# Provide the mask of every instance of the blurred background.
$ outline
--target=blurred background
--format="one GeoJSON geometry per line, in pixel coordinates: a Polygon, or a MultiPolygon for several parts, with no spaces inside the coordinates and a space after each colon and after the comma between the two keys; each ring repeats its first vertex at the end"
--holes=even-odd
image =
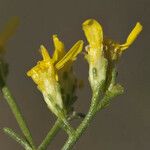
{"type": "MultiPolygon", "coordinates": [[[[63,40],[68,50],[77,40],[82,39],[86,42],[81,26],[82,22],[89,18],[95,18],[102,24],[105,36],[110,37],[117,41],[124,42],[127,36],[138,20],[144,27],[144,29],[136,41],[127,51],[123,56],[118,66],[119,75],[118,80],[125,88],[125,93],[114,100],[108,108],[97,114],[97,116],[86,132],[75,146],[74,150],[145,150],[150,149],[150,66],[150,44],[148,43],[150,38],[150,22],[149,18],[150,14],[150,0],[64,0],[60,1],[56,0],[32,0],[28,1],[10,0],[0,0],[0,32],[12,16],[16,16],[20,17],[21,24],[17,32],[9,42],[5,49],[7,50],[6,57],[7,61],[10,65],[10,71],[8,79],[8,83],[27,121],[33,135],[36,144],[39,144],[53,124],[55,120],[55,116],[50,112],[44,102],[41,94],[37,89],[33,81],[26,76],[26,73],[41,57],[38,51],[40,44],[44,44],[49,50],[51,54],[53,53],[52,35],[57,33],[61,40],[63,40]]],[[[82,54],[75,63],[74,66],[77,75],[84,80],[84,88],[78,92],[78,100],[75,105],[76,110],[86,113],[88,109],[91,97],[90,93],[90,89],[88,85],[88,66],[83,58],[82,54]]],[[[0,128],[5,127],[9,127],[20,133],[18,126],[8,106],[1,95],[0,97],[0,128]]],[[[21,150],[22,148],[14,141],[7,136],[0,129],[0,150],[21,150]]],[[[48,150],[60,150],[67,137],[65,133],[61,131],[49,147],[48,150]]],[[[77,125],[80,121],[80,120],[72,122],[77,125]]]]}

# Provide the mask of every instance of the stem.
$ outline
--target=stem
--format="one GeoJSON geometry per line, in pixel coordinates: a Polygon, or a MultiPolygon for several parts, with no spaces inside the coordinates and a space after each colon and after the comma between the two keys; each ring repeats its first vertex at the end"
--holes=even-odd
{"type": "Polygon", "coordinates": [[[70,136],[74,135],[75,131],[73,127],[72,128],[70,124],[69,124],[68,120],[64,118],[62,121],[63,121],[63,126],[62,126],[65,132],[70,136]]]}
{"type": "Polygon", "coordinates": [[[110,90],[112,91],[106,91],[105,95],[104,96],[100,102],[97,107],[97,111],[99,111],[105,108],[110,104],[112,98],[113,100],[113,98],[118,96],[122,94],[123,94],[124,90],[122,86],[118,84],[119,85],[115,85],[113,89],[110,90]]]}
{"type": "MultiPolygon", "coordinates": [[[[52,128],[51,130],[50,128],[50,130],[43,141],[42,142],[38,148],[38,150],[43,150],[47,149],[48,145],[52,142],[53,139],[60,130],[62,128],[67,132],[66,130],[68,129],[65,129],[65,125],[64,125],[62,120],[58,119],[57,120],[52,128]]],[[[76,115],[75,116],[71,116],[73,117],[68,119],[68,120],[72,120],[77,117],[76,115]]]]}
{"type": "Polygon", "coordinates": [[[6,100],[12,112],[15,117],[20,128],[27,140],[29,142],[33,149],[35,149],[35,146],[34,146],[32,137],[30,132],[24,119],[23,115],[22,115],[20,110],[16,102],[15,101],[15,100],[10,91],[8,87],[6,85],[2,88],[2,92],[4,96],[4,97],[6,100]]]}
{"type": "Polygon", "coordinates": [[[86,116],[85,118],[79,126],[75,132],[74,136],[70,136],[69,138],[63,147],[62,150],[70,150],[77,141],[81,136],[87,128],[93,119],[95,115],[96,115],[98,102],[99,102],[100,92],[99,87],[98,90],[94,92],[92,99],[92,101],[89,111],[86,116]]]}
{"type": "Polygon", "coordinates": [[[16,133],[11,129],[9,128],[5,128],[3,129],[4,133],[6,133],[8,135],[17,142],[21,145],[22,145],[22,148],[23,146],[25,150],[32,150],[32,149],[28,143],[26,142],[28,141],[26,141],[16,133]]]}
{"type": "Polygon", "coordinates": [[[47,149],[48,145],[52,142],[53,137],[54,138],[61,128],[62,122],[60,119],[57,119],[57,120],[52,128],[48,133],[45,138],[42,142],[38,148],[38,150],[43,150],[47,149]]]}
{"type": "Polygon", "coordinates": [[[114,96],[108,96],[106,93],[103,98],[100,102],[97,107],[97,111],[99,111],[105,108],[109,105],[110,101],[113,97],[114,96]]]}

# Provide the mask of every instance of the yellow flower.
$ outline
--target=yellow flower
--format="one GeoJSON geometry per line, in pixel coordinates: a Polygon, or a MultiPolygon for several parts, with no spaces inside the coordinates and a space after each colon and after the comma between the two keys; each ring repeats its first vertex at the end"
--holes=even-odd
{"type": "Polygon", "coordinates": [[[108,58],[109,59],[114,61],[119,59],[122,54],[135,40],[142,30],[143,27],[142,26],[138,21],[137,23],[127,38],[126,42],[124,44],[120,44],[114,41],[109,39],[105,39],[104,42],[104,50],[106,54],[106,55],[108,58]]]}
{"type": "Polygon", "coordinates": [[[79,41],[65,54],[63,43],[59,41],[59,40],[55,34],[53,37],[55,48],[54,54],[52,58],[50,57],[46,48],[42,45],[41,46],[41,52],[43,59],[43,60],[38,62],[36,66],[31,69],[31,70],[27,72],[27,75],[33,77],[33,78],[35,82],[39,87],[41,90],[43,89],[40,83],[42,78],[42,80],[44,79],[38,74],[42,73],[46,73],[48,69],[51,69],[50,75],[54,80],[54,77],[57,81],[58,79],[56,71],[60,70],[62,67],[70,61],[74,61],[75,60],[77,55],[82,51],[83,43],[83,41],[79,41]]]}
{"type": "Polygon", "coordinates": [[[135,40],[139,34],[142,30],[142,25],[138,22],[127,38],[126,42],[124,44],[120,44],[109,39],[103,39],[103,33],[101,25],[95,20],[93,19],[89,19],[83,23],[83,29],[84,31],[86,36],[89,43],[88,51],[88,55],[87,57],[90,57],[91,60],[89,61],[93,61],[93,59],[95,59],[98,52],[94,52],[97,51],[99,51],[99,53],[103,53],[108,57],[110,56],[112,60],[118,59],[118,58],[122,53],[122,52],[130,46],[135,40]],[[93,56],[88,56],[90,55],[92,55],[93,56]]]}
{"type": "Polygon", "coordinates": [[[104,58],[103,53],[103,32],[102,27],[96,20],[92,19],[87,19],[82,25],[82,27],[84,31],[86,37],[89,43],[90,44],[86,47],[87,53],[85,57],[87,60],[89,64],[89,79],[91,86],[93,90],[97,87],[98,87],[99,83],[100,83],[106,79],[106,72],[107,60],[104,58]]]}
{"type": "Polygon", "coordinates": [[[29,71],[27,73],[28,76],[32,77],[33,81],[37,84],[40,91],[41,91],[48,106],[52,111],[54,113],[57,115],[58,115],[58,111],[55,106],[56,105],[61,109],[63,109],[64,108],[60,92],[60,89],[58,83],[58,70],[59,70],[64,67],[67,63],[70,63],[70,61],[74,61],[79,53],[82,51],[83,43],[81,40],[76,43],[68,52],[69,53],[65,53],[63,43],[60,41],[59,40],[55,34],[53,37],[53,38],[55,49],[52,59],[48,53],[47,49],[42,45],[41,48],[41,52],[43,59],[43,60],[38,62],[36,66],[34,67],[29,71]]]}
{"type": "Polygon", "coordinates": [[[86,56],[85,56],[88,61],[89,65],[89,79],[92,86],[93,87],[95,87],[95,85],[100,83],[100,82],[105,80],[106,78],[107,62],[110,62],[118,60],[123,52],[132,44],[142,30],[142,25],[138,22],[134,28],[129,35],[125,43],[124,44],[120,44],[115,42],[114,41],[103,38],[103,33],[102,26],[96,20],[92,19],[87,19],[82,25],[85,35],[89,43],[89,44],[86,48],[87,52],[86,56]]]}
{"type": "Polygon", "coordinates": [[[6,25],[4,29],[0,34],[0,50],[2,51],[3,50],[5,45],[11,36],[15,33],[17,28],[19,24],[19,19],[17,17],[13,17],[6,25]]]}

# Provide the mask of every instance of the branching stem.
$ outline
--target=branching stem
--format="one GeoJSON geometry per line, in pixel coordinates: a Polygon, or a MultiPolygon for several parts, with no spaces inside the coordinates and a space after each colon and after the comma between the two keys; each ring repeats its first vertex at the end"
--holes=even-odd
{"type": "Polygon", "coordinates": [[[78,140],[87,128],[95,116],[97,111],[97,106],[99,102],[100,92],[99,87],[98,90],[94,92],[92,99],[91,105],[89,111],[86,116],[82,122],[76,130],[73,136],[70,136],[64,146],[63,146],[62,150],[70,150],[78,140]]]}

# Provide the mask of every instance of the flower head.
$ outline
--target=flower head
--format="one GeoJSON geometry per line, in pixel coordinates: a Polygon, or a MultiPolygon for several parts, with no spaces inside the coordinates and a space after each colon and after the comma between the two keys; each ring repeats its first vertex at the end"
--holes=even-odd
{"type": "MultiPolygon", "coordinates": [[[[120,44],[111,40],[110,40],[103,38],[103,33],[102,26],[96,20],[92,19],[87,19],[82,25],[85,35],[89,44],[86,48],[87,52],[86,56],[85,56],[88,61],[89,65],[89,78],[92,88],[96,87],[96,84],[98,84],[102,81],[106,80],[106,72],[107,71],[111,69],[107,69],[107,63],[117,62],[115,61],[118,60],[123,52],[132,44],[142,30],[142,25],[138,22],[134,28],[129,35],[125,43],[124,44],[120,44]]],[[[111,65],[109,63],[109,68],[111,65]]],[[[107,79],[107,80],[111,80],[109,79],[107,79]]]]}
{"type": "Polygon", "coordinates": [[[65,53],[63,43],[60,41],[59,40],[55,34],[53,37],[53,38],[55,49],[52,59],[48,53],[47,49],[43,46],[40,47],[43,60],[38,62],[36,66],[34,67],[29,71],[27,73],[28,76],[32,77],[33,80],[37,85],[40,91],[41,91],[48,106],[57,116],[58,114],[58,110],[56,109],[60,108],[61,110],[64,108],[62,99],[60,91],[60,87],[58,81],[59,81],[58,72],[61,69],[66,65],[71,62],[75,60],[78,54],[82,51],[83,41],[79,41],[67,52],[69,53],[65,53]],[[54,107],[57,105],[59,107],[54,107]]]}
{"type": "MultiPolygon", "coordinates": [[[[87,39],[89,43],[88,51],[88,55],[92,55],[93,59],[95,58],[95,52],[97,55],[97,51],[99,51],[99,53],[104,53],[104,56],[106,52],[108,55],[117,55],[118,57],[116,58],[113,57],[115,56],[112,56],[112,59],[118,59],[119,56],[133,43],[142,30],[143,27],[142,26],[138,21],[136,25],[127,38],[126,42],[124,44],[120,44],[112,40],[103,38],[103,33],[101,25],[95,20],[93,19],[89,19],[83,23],[83,29],[87,38],[87,39]]],[[[90,61],[92,61],[91,59],[90,61]]]]}
{"type": "Polygon", "coordinates": [[[87,60],[89,64],[89,79],[91,86],[93,90],[98,86],[98,84],[105,80],[106,76],[106,71],[107,61],[104,57],[103,50],[103,32],[102,27],[96,20],[92,19],[87,19],[82,25],[82,27],[84,31],[86,37],[89,43],[90,44],[86,47],[87,53],[85,57],[87,60]]]}

